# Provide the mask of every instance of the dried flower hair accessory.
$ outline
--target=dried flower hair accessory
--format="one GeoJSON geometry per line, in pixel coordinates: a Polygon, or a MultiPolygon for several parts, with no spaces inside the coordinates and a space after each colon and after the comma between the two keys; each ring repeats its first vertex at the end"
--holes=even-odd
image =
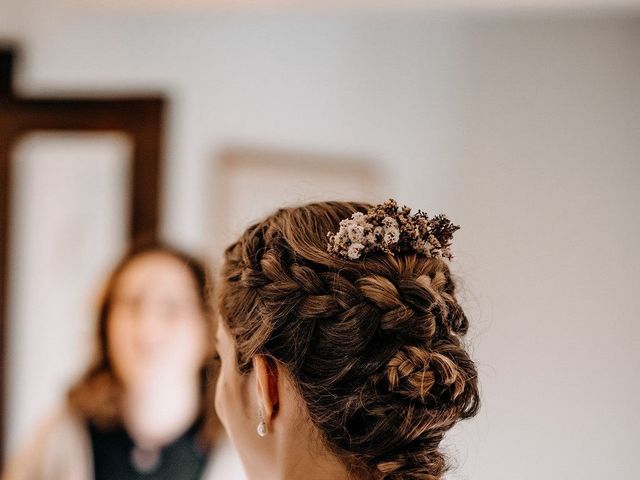
{"type": "Polygon", "coordinates": [[[389,199],[385,203],[375,206],[366,213],[356,212],[348,219],[341,220],[338,233],[328,232],[328,252],[347,259],[356,260],[369,253],[380,252],[393,254],[402,253],[416,253],[431,257],[453,258],[450,248],[453,233],[461,227],[452,224],[445,215],[437,215],[430,219],[426,213],[419,211],[412,215],[408,206],[399,207],[395,200],[389,199]]]}

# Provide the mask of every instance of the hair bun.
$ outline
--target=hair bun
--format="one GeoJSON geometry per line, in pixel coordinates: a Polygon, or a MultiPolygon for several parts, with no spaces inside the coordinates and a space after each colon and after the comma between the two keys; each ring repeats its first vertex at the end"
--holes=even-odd
{"type": "Polygon", "coordinates": [[[407,346],[401,348],[387,364],[387,379],[390,391],[395,391],[413,399],[418,399],[424,402],[433,403],[443,400],[442,395],[444,391],[449,391],[448,400],[454,401],[464,391],[465,381],[455,362],[450,358],[442,354],[424,349],[416,346],[407,346]]]}

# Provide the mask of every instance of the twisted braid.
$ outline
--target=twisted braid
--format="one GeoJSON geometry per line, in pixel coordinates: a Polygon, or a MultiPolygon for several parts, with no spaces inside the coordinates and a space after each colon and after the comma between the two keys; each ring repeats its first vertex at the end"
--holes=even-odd
{"type": "Polygon", "coordinates": [[[363,469],[369,478],[439,480],[448,466],[438,447],[444,435],[457,421],[474,415],[479,407],[476,370],[460,339],[468,331],[468,321],[455,296],[455,286],[444,260],[413,255],[393,256],[382,254],[354,262],[330,256],[326,251],[325,233],[356,211],[367,211],[369,205],[331,202],[281,210],[250,228],[237,243],[227,249],[220,305],[220,310],[235,340],[240,372],[251,370],[251,358],[257,354],[269,354],[286,366],[308,408],[309,417],[330,449],[348,464],[363,469]]]}

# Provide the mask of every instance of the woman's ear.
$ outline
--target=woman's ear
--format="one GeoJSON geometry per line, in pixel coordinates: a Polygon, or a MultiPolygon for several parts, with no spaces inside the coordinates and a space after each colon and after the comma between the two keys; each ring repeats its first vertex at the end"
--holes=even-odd
{"type": "Polygon", "coordinates": [[[277,366],[273,360],[263,355],[257,355],[253,357],[252,361],[256,379],[256,389],[259,408],[261,409],[264,420],[268,425],[278,412],[279,398],[280,393],[278,389],[278,370],[277,366]]]}

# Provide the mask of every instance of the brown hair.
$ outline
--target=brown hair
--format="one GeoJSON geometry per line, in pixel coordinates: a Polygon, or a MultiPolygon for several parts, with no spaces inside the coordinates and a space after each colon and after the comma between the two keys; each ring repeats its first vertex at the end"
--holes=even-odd
{"type": "MultiPolygon", "coordinates": [[[[125,269],[136,259],[147,254],[161,254],[177,259],[188,268],[193,278],[207,325],[208,352],[214,353],[214,330],[213,319],[207,299],[207,293],[209,289],[207,272],[204,264],[192,256],[176,248],[155,241],[136,244],[125,254],[108,277],[98,304],[95,334],[95,351],[93,360],[77,382],[68,390],[67,401],[73,411],[94,424],[102,428],[110,428],[121,425],[120,398],[123,388],[113,368],[108,353],[108,341],[107,328],[115,291],[120,278],[125,269]]],[[[212,407],[215,383],[211,380],[218,372],[212,355],[208,355],[201,369],[201,412],[203,419],[201,438],[207,446],[211,446],[220,429],[220,423],[212,407]]]]}
{"type": "Polygon", "coordinates": [[[327,252],[327,232],[336,232],[340,221],[357,211],[366,212],[372,205],[358,203],[327,202],[282,209],[248,229],[238,241],[227,249],[219,301],[221,315],[235,340],[239,371],[246,374],[252,367],[251,358],[257,354],[267,355],[286,367],[306,404],[309,416],[327,447],[345,462],[349,468],[367,478],[438,480],[449,467],[438,447],[445,433],[459,420],[474,416],[479,408],[477,371],[461,340],[468,328],[468,321],[455,296],[455,286],[446,263],[441,259],[412,254],[394,255],[384,253],[369,255],[354,261],[336,257],[327,252]]]}

